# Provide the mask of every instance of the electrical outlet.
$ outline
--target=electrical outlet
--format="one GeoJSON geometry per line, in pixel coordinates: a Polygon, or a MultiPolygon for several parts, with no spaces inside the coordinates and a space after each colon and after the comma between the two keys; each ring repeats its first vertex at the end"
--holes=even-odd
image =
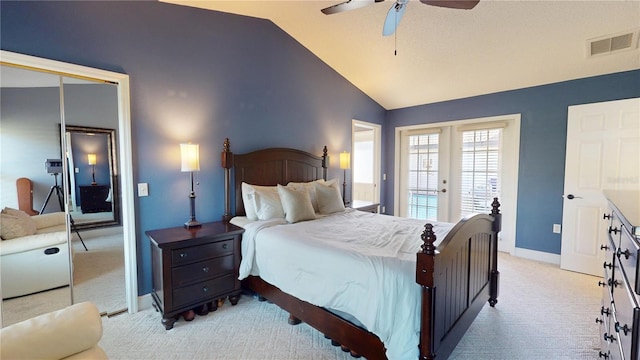
{"type": "Polygon", "coordinates": [[[138,186],[138,197],[145,197],[149,195],[148,192],[148,184],[146,183],[139,183],[138,186]]]}
{"type": "Polygon", "coordinates": [[[553,233],[555,233],[560,234],[561,232],[561,225],[559,224],[553,224],[553,233]]]}

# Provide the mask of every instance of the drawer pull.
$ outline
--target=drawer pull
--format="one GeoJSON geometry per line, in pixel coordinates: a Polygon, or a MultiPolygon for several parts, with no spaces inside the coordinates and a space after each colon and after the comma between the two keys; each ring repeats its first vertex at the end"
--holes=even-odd
{"type": "Polygon", "coordinates": [[[610,313],[610,309],[608,308],[604,308],[604,306],[602,306],[601,309],[601,315],[607,315],[607,317],[610,313]]]}
{"type": "Polygon", "coordinates": [[[612,263],[607,263],[606,260],[603,264],[603,268],[607,268],[612,269],[613,266],[612,263]]]}
{"type": "Polygon", "coordinates": [[[600,246],[600,249],[603,250],[608,250],[609,248],[609,246],[608,245],[604,245],[604,244],[600,246]]]}
{"type": "Polygon", "coordinates": [[[612,343],[617,340],[613,335],[608,335],[608,333],[605,333],[604,336],[604,340],[609,342],[612,343]]]}
{"type": "Polygon", "coordinates": [[[209,268],[207,267],[203,267],[202,270],[204,273],[208,273],[209,272],[209,268]]]}
{"type": "Polygon", "coordinates": [[[607,353],[599,352],[599,358],[609,359],[607,358],[609,358],[609,354],[607,353]]]}
{"type": "Polygon", "coordinates": [[[611,214],[605,214],[607,213],[603,214],[603,219],[611,219],[611,214]]]}
{"type": "Polygon", "coordinates": [[[222,245],[222,248],[226,250],[228,248],[228,244],[226,243],[222,245]]]}
{"type": "Polygon", "coordinates": [[[608,279],[608,284],[609,286],[613,286],[614,288],[618,286],[621,283],[617,280],[608,279]]]}
{"type": "Polygon", "coordinates": [[[619,249],[618,247],[617,254],[619,258],[622,255],[624,255],[625,259],[629,259],[630,255],[630,253],[629,249],[624,250],[626,251],[621,251],[620,247],[619,249]]]}
{"type": "Polygon", "coordinates": [[[609,233],[613,233],[612,232],[617,235],[618,231],[619,232],[621,231],[617,228],[615,228],[609,227],[609,233]]]}
{"type": "Polygon", "coordinates": [[[205,285],[202,289],[203,292],[208,292],[209,290],[210,289],[206,286],[205,285]]]}
{"type": "Polygon", "coordinates": [[[598,325],[599,322],[599,324],[603,324],[604,322],[602,319],[598,318],[597,317],[595,321],[598,325]]]}
{"type": "Polygon", "coordinates": [[[181,258],[185,258],[189,255],[185,252],[183,252],[179,254],[179,257],[181,258]]]}
{"type": "Polygon", "coordinates": [[[618,322],[615,323],[615,328],[616,332],[620,333],[622,331],[626,337],[627,334],[628,336],[628,332],[631,332],[631,328],[628,327],[626,323],[622,328],[618,322]]]}

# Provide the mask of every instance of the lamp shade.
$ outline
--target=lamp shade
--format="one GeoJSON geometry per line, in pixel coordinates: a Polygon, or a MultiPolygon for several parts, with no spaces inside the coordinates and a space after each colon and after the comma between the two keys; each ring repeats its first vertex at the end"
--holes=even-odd
{"type": "Polygon", "coordinates": [[[91,165],[95,165],[97,163],[97,159],[96,154],[91,154],[91,153],[87,155],[88,157],[88,164],[91,165]]]}
{"type": "Polygon", "coordinates": [[[187,144],[180,144],[181,152],[181,172],[200,171],[199,162],[199,144],[194,144],[189,143],[187,144]]]}
{"type": "Polygon", "coordinates": [[[349,169],[350,167],[350,153],[349,153],[345,151],[341,153],[340,154],[340,169],[349,169]]]}

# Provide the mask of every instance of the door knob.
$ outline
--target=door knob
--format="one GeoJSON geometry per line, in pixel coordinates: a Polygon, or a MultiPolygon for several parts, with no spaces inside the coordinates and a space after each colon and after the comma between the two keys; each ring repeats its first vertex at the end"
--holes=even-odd
{"type": "Polygon", "coordinates": [[[567,199],[571,200],[575,198],[581,198],[583,197],[575,196],[572,194],[570,194],[566,196],[567,198],[567,199]]]}

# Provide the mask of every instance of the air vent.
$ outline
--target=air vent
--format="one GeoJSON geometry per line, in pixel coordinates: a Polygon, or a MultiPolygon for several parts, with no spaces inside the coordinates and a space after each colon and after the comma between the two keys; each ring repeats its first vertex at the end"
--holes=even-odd
{"type": "Polygon", "coordinates": [[[636,49],[638,44],[637,37],[638,39],[638,30],[634,31],[630,31],[593,39],[587,40],[587,49],[588,57],[606,55],[622,51],[636,49]]]}

